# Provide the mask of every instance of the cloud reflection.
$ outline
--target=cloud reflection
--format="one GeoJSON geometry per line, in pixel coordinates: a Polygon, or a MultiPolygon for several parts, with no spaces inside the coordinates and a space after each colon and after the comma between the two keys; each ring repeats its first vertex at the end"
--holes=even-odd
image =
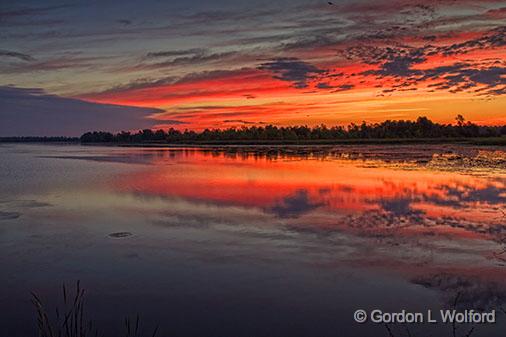
{"type": "Polygon", "coordinates": [[[488,310],[497,309],[506,303],[506,288],[504,284],[499,284],[495,282],[485,281],[475,277],[453,275],[445,273],[425,276],[414,279],[413,283],[418,284],[429,289],[433,289],[441,291],[444,295],[444,302],[447,307],[452,307],[455,303],[457,309],[466,310],[472,309],[479,310],[488,310]]]}
{"type": "MultiPolygon", "coordinates": [[[[133,171],[117,175],[110,186],[113,192],[132,199],[123,212],[134,215],[140,213],[147,222],[172,233],[184,235],[185,241],[170,248],[191,255],[193,259],[225,263],[257,261],[253,253],[258,246],[269,245],[268,252],[257,258],[266,263],[273,263],[279,255],[297,253],[300,261],[321,268],[350,267],[387,270],[428,288],[446,293],[464,282],[450,278],[483,276],[482,284],[497,282],[499,299],[485,301],[486,289],[479,289],[480,294],[463,296],[463,301],[475,301],[477,306],[502,302],[503,284],[496,276],[503,272],[504,264],[497,256],[506,241],[506,227],[501,210],[506,192],[506,177],[496,171],[497,166],[478,165],[479,171],[468,170],[471,162],[482,162],[484,154],[471,148],[458,150],[451,148],[433,150],[429,147],[413,149],[409,147],[388,151],[381,148],[287,148],[282,150],[266,147],[256,151],[252,148],[234,148],[121,150],[114,154],[114,161],[120,163],[141,161],[145,163],[133,171]],[[443,153],[457,150],[463,165],[440,168],[443,153]],[[221,239],[227,248],[216,249],[212,255],[208,247],[215,247],[221,239]],[[438,279],[443,272],[449,275],[445,280],[438,279]],[[429,279],[420,279],[421,275],[436,275],[429,279]]],[[[493,151],[484,157],[495,158],[493,151]]],[[[81,158],[97,162],[96,158],[81,158]]]]}
{"type": "Polygon", "coordinates": [[[309,194],[307,190],[302,189],[298,190],[294,193],[295,194],[284,197],[281,202],[279,202],[267,210],[274,213],[278,216],[284,218],[294,217],[298,217],[304,214],[312,211],[324,205],[323,203],[316,203],[311,201],[309,194]]]}

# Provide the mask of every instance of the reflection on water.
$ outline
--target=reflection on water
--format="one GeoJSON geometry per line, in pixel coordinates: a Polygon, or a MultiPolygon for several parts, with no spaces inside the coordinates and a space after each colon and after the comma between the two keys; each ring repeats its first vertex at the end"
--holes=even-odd
{"type": "MultiPolygon", "coordinates": [[[[355,324],[351,316],[356,309],[410,310],[449,307],[458,296],[458,307],[482,309],[499,308],[506,302],[506,154],[502,149],[451,146],[271,147],[252,147],[148,149],[27,145],[0,147],[0,180],[4,188],[0,193],[0,260],[6,275],[0,285],[10,291],[0,297],[0,308],[17,307],[0,321],[11,337],[26,333],[26,292],[35,289],[50,296],[56,284],[80,278],[88,285],[97,318],[113,331],[111,307],[146,313],[150,322],[165,322],[172,318],[163,330],[173,335],[240,336],[329,336],[340,330],[347,336],[368,336],[389,335],[382,327],[355,324]]],[[[475,335],[502,336],[505,318],[496,325],[476,328],[475,335]]],[[[433,331],[446,336],[448,326],[418,326],[419,331],[433,331]]]]}

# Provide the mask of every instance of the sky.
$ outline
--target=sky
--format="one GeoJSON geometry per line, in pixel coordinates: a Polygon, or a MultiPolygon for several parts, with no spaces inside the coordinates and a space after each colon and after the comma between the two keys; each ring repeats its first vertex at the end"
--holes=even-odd
{"type": "Polygon", "coordinates": [[[426,116],[437,122],[452,123],[458,113],[480,124],[495,125],[506,123],[506,0],[451,0],[429,1],[387,0],[321,1],[317,0],[267,1],[220,0],[210,1],[179,0],[165,1],[65,1],[2,1],[0,10],[0,117],[11,122],[0,124],[0,135],[41,134],[75,134],[90,128],[113,131],[146,127],[190,129],[219,128],[272,124],[281,125],[341,125],[353,122],[378,122],[388,119],[415,119],[419,116],[426,116]],[[25,102],[42,102],[30,106],[25,102]]]}

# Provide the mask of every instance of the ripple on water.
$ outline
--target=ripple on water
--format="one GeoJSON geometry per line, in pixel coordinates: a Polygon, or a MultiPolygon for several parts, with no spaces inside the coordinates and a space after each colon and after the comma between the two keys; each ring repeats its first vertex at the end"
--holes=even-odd
{"type": "Polygon", "coordinates": [[[116,238],[124,238],[132,236],[133,234],[129,232],[115,232],[117,233],[113,233],[109,234],[109,237],[116,238]]]}
{"type": "Polygon", "coordinates": [[[10,220],[19,218],[21,215],[21,213],[15,212],[6,212],[0,211],[0,221],[3,220],[10,220]]]}

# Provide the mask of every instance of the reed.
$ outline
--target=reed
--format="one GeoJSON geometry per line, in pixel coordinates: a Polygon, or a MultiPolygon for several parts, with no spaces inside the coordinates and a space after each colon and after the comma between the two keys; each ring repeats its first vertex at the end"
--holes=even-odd
{"type": "MultiPolygon", "coordinates": [[[[57,306],[53,315],[49,314],[39,296],[33,292],[31,294],[32,298],[31,301],[35,307],[38,336],[43,337],[105,337],[99,331],[92,320],[88,318],[85,309],[85,291],[81,286],[80,281],[77,281],[73,291],[68,289],[64,283],[62,287],[63,306],[61,308],[57,306]]],[[[156,337],[158,330],[157,326],[150,335],[143,334],[140,328],[140,318],[138,314],[133,321],[128,317],[124,319],[125,337],[141,337],[145,336],[156,337]]]]}

